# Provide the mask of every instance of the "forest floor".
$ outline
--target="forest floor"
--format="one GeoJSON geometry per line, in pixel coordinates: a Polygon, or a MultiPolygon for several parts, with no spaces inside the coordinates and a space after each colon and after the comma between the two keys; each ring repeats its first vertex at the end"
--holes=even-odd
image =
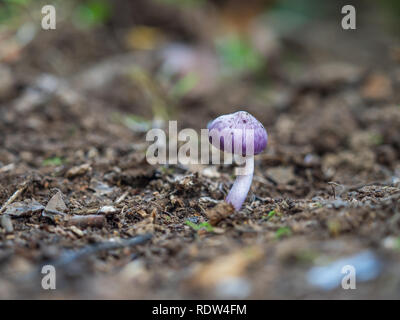
{"type": "Polygon", "coordinates": [[[242,210],[232,213],[222,203],[233,181],[233,166],[155,166],[149,165],[144,157],[147,145],[144,130],[137,130],[137,123],[147,126],[151,122],[125,121],[133,114],[151,120],[153,97],[142,90],[146,77],[127,75],[125,71],[138,64],[152,76],[157,72],[156,52],[142,51],[127,53],[104,41],[108,34],[88,34],[70,30],[55,37],[47,34],[32,42],[22,53],[18,63],[0,64],[0,205],[2,205],[0,235],[0,298],[159,298],[163,299],[232,298],[400,298],[400,105],[400,66],[394,59],[388,72],[328,57],[315,62],[308,53],[282,43],[280,58],[267,66],[268,80],[252,75],[221,83],[212,90],[183,98],[179,102],[165,99],[170,119],[178,120],[178,127],[200,129],[217,116],[243,109],[248,111],[263,123],[269,134],[268,150],[256,157],[254,182],[242,210]],[[331,264],[340,259],[365,252],[369,253],[349,262],[359,269],[356,290],[343,290],[333,275],[313,267],[331,264]],[[57,290],[43,290],[41,267],[47,264],[55,265],[57,273],[57,290]],[[65,48],[60,51],[61,66],[57,74],[47,62],[54,61],[54,52],[42,48],[65,48]],[[315,286],[310,278],[310,270],[317,273],[323,284],[315,286]],[[297,60],[290,60],[292,50],[300,50],[297,60]],[[333,283],[331,291],[322,286],[327,283],[333,283]]]}

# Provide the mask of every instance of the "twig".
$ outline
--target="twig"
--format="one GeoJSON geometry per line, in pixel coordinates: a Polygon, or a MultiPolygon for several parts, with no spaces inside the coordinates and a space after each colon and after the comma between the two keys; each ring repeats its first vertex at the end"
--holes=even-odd
{"type": "MultiPolygon", "coordinates": [[[[71,263],[75,262],[80,259],[102,251],[106,251],[124,248],[127,247],[131,247],[142,244],[146,242],[152,238],[152,234],[148,233],[148,234],[141,235],[128,239],[123,239],[118,242],[113,242],[109,241],[96,244],[92,245],[88,245],[76,251],[72,250],[66,250],[62,253],[58,259],[44,263],[47,265],[51,265],[55,267],[62,268],[68,267],[71,263]]],[[[16,280],[23,282],[35,280],[38,275],[41,275],[42,265],[36,270],[24,275],[20,275],[16,280]]]]}
{"type": "Polygon", "coordinates": [[[347,192],[356,191],[364,187],[373,186],[384,186],[391,185],[391,181],[389,180],[385,180],[387,181],[374,181],[367,183],[361,183],[353,185],[346,185],[338,183],[332,181],[327,183],[331,186],[334,198],[336,198],[336,196],[340,197],[343,193],[347,192]],[[342,189],[338,191],[336,188],[338,187],[342,189]]]}
{"type": "Polygon", "coordinates": [[[118,198],[115,202],[117,204],[121,203],[128,195],[130,193],[126,192],[118,198]]]}
{"type": "Polygon", "coordinates": [[[328,183],[331,187],[332,188],[333,198],[336,199],[336,192],[335,187],[338,186],[339,186],[339,184],[334,182],[328,182],[328,183]]]}
{"type": "Polygon", "coordinates": [[[68,221],[67,225],[72,225],[83,228],[90,227],[95,227],[100,228],[104,225],[105,221],[106,220],[104,215],[75,215],[68,221]]]}
{"type": "Polygon", "coordinates": [[[0,209],[0,215],[6,210],[7,206],[8,206],[15,201],[18,197],[26,188],[28,184],[26,182],[8,199],[0,209]]]}
{"type": "Polygon", "coordinates": [[[62,254],[60,258],[52,262],[48,263],[56,267],[65,266],[85,256],[88,256],[102,251],[106,251],[124,248],[127,247],[132,247],[146,242],[152,238],[152,234],[144,234],[128,239],[124,239],[119,242],[112,242],[110,241],[86,246],[76,251],[68,250],[62,254]]]}

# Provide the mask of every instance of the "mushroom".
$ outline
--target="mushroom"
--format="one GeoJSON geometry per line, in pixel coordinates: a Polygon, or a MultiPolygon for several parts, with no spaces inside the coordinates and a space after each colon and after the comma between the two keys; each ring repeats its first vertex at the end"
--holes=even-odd
{"type": "Polygon", "coordinates": [[[237,176],[235,181],[225,201],[232,204],[236,211],[240,209],[250,189],[254,171],[254,156],[260,153],[266,148],[268,137],[267,133],[264,127],[257,119],[247,112],[243,111],[239,111],[234,113],[221,116],[217,118],[208,124],[209,138],[211,144],[225,152],[229,152],[235,155],[241,155],[245,157],[246,165],[245,171],[237,176]]]}

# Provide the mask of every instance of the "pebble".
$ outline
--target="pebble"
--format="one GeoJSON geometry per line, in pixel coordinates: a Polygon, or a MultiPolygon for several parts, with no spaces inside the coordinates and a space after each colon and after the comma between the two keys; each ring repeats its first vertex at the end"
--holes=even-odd
{"type": "Polygon", "coordinates": [[[105,206],[101,207],[98,211],[98,214],[111,214],[117,212],[117,209],[115,207],[111,206],[105,206]]]}
{"type": "Polygon", "coordinates": [[[13,225],[11,220],[9,216],[6,215],[2,215],[0,221],[1,226],[5,229],[6,233],[12,233],[14,229],[13,230],[13,225]]]}
{"type": "Polygon", "coordinates": [[[85,174],[89,171],[91,170],[91,168],[90,164],[82,164],[84,165],[76,166],[71,168],[67,171],[66,176],[68,178],[72,178],[77,176],[81,176],[85,174]]]}
{"type": "Polygon", "coordinates": [[[191,216],[193,217],[188,217],[187,220],[193,223],[197,224],[199,220],[199,217],[195,216],[191,216]]]}
{"type": "Polygon", "coordinates": [[[389,249],[400,249],[400,239],[392,236],[390,236],[383,239],[382,244],[384,248],[389,249]]]}

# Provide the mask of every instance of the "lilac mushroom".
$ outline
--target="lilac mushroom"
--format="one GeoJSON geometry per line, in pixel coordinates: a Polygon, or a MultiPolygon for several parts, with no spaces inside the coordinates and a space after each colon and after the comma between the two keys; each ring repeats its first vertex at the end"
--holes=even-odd
{"type": "Polygon", "coordinates": [[[246,157],[247,169],[246,174],[242,175],[238,175],[225,201],[232,204],[236,210],[240,209],[250,189],[254,171],[254,156],[262,152],[267,146],[268,135],[264,127],[257,119],[247,112],[243,111],[239,111],[234,113],[221,116],[217,118],[208,124],[209,133],[209,137],[211,144],[225,152],[229,152],[235,154],[240,154],[246,157]],[[213,136],[213,132],[219,135],[213,136]],[[226,137],[231,137],[231,139],[226,139],[226,137]],[[216,137],[220,139],[212,139],[216,137]]]}

